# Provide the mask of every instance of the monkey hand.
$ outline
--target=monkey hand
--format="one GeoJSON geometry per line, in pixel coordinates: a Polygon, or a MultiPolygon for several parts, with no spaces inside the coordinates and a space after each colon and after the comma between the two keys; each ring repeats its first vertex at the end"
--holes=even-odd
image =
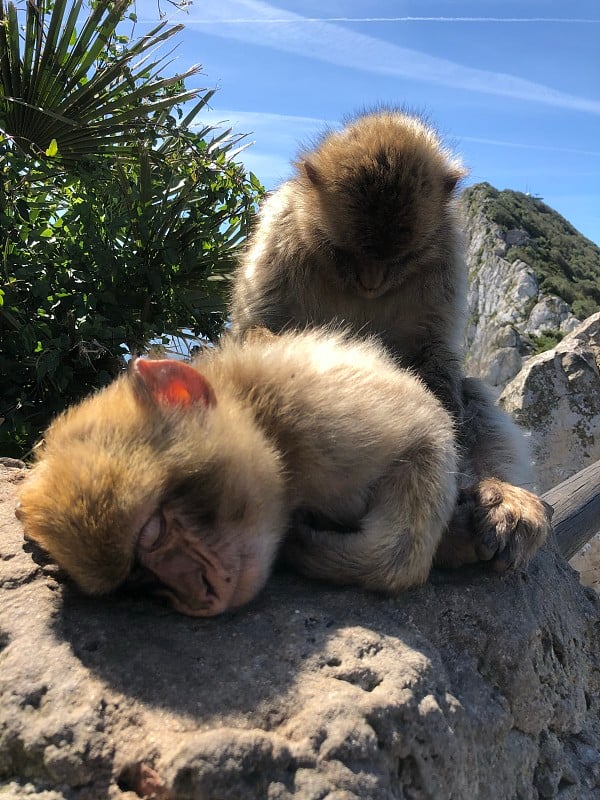
{"type": "Polygon", "coordinates": [[[434,566],[455,567],[479,561],[489,561],[494,570],[500,572],[525,564],[544,542],[550,530],[552,509],[537,496],[526,490],[494,478],[484,479],[461,492],[453,518],[440,543],[434,559],[434,566]]]}

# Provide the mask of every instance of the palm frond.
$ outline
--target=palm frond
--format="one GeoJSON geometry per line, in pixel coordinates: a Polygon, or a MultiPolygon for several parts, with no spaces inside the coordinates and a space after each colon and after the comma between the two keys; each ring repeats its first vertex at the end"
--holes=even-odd
{"type": "MultiPolygon", "coordinates": [[[[198,97],[204,89],[181,90],[172,94],[168,90],[200,71],[200,66],[195,66],[173,77],[163,78],[159,74],[170,54],[156,58],[154,52],[183,27],[168,28],[163,20],[147,34],[106,60],[107,44],[113,40],[131,0],[99,0],[83,19],[83,0],[56,0],[49,12],[45,0],[29,0],[25,12],[24,36],[20,37],[19,16],[14,3],[0,0],[0,129],[11,137],[25,153],[43,154],[54,139],[57,143],[59,156],[66,163],[109,151],[114,155],[131,153],[131,147],[126,142],[133,132],[151,127],[153,117],[159,119],[161,111],[198,97]]],[[[209,101],[203,98],[199,106],[209,101]]]]}

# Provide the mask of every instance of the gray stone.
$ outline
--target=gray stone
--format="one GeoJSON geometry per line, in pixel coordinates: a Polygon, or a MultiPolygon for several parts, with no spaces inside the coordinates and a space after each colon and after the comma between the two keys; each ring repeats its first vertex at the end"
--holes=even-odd
{"type": "Polygon", "coordinates": [[[536,467],[537,489],[543,491],[559,483],[600,458],[600,312],[583,322],[554,348],[528,359],[519,373],[506,387],[499,399],[501,405],[514,419],[531,433],[531,441],[536,467]]]}
{"type": "Polygon", "coordinates": [[[509,260],[505,257],[510,246],[524,243],[529,238],[525,231],[515,230],[504,233],[498,225],[487,218],[482,208],[475,204],[469,210],[465,209],[466,259],[469,272],[468,303],[468,322],[465,338],[465,365],[468,373],[485,381],[498,393],[515,377],[534,348],[530,336],[540,336],[548,331],[568,333],[580,323],[566,302],[558,297],[546,295],[541,291],[535,274],[529,265],[520,259],[509,260]]]}
{"type": "Polygon", "coordinates": [[[394,598],[312,583],[285,571],[276,574],[257,600],[242,610],[216,619],[192,619],[177,615],[153,601],[123,593],[103,600],[82,597],[41,552],[25,541],[13,512],[21,468],[0,466],[0,796],[46,800],[122,800],[143,797],[159,800],[410,800],[487,800],[552,798],[590,800],[599,795],[600,708],[599,599],[579,585],[572,570],[549,544],[525,570],[501,578],[478,567],[452,572],[434,572],[427,585],[394,598]]]}
{"type": "Polygon", "coordinates": [[[523,328],[524,332],[538,336],[547,331],[559,331],[565,333],[572,331],[580,324],[578,319],[574,318],[567,303],[559,297],[542,295],[540,299],[532,309],[523,328]]]}
{"type": "Polygon", "coordinates": [[[520,229],[512,229],[506,231],[505,240],[507,247],[518,246],[526,244],[531,238],[527,232],[527,231],[520,229]]]}
{"type": "MultiPolygon", "coordinates": [[[[527,360],[521,371],[505,388],[499,399],[500,404],[520,424],[530,432],[538,490],[543,491],[559,483],[600,458],[600,312],[581,323],[554,348],[527,360]]],[[[600,533],[572,559],[571,563],[580,573],[582,583],[600,591],[600,533]]]]}

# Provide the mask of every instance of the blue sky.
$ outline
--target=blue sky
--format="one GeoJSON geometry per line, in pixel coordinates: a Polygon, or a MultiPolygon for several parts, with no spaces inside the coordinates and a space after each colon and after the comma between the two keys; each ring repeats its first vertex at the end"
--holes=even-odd
{"type": "Polygon", "coordinates": [[[326,0],[263,2],[259,0],[195,0],[184,13],[165,0],[137,0],[138,35],[158,19],[159,9],[173,21],[185,24],[171,69],[182,70],[198,62],[204,67],[196,84],[219,89],[202,121],[227,121],[238,132],[247,132],[253,144],[241,157],[269,189],[291,175],[290,160],[326,126],[336,126],[349,114],[378,103],[405,105],[428,116],[451,147],[460,153],[470,172],[468,182],[488,181],[499,189],[510,188],[540,196],[590,238],[600,244],[600,3],[596,0],[575,0],[569,3],[541,0],[326,0]]]}

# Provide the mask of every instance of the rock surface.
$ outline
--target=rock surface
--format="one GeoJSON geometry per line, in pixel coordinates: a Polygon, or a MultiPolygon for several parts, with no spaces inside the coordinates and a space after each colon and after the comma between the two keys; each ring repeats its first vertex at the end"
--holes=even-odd
{"type": "Polygon", "coordinates": [[[499,399],[500,404],[518,423],[531,432],[531,444],[535,462],[538,490],[543,491],[561,482],[592,462],[600,459],[600,312],[588,318],[554,348],[528,359],[520,373],[505,388],[499,399]]]}
{"type": "Polygon", "coordinates": [[[469,315],[465,341],[467,373],[484,380],[499,392],[521,369],[524,359],[532,355],[535,339],[551,331],[558,334],[568,333],[579,324],[579,320],[572,314],[568,304],[559,297],[544,294],[540,289],[534,270],[523,261],[506,259],[507,252],[511,246],[527,242],[528,234],[521,230],[509,230],[505,232],[485,215],[479,203],[473,202],[465,218],[466,242],[466,254],[469,271],[468,310],[469,315]]]}
{"type": "Polygon", "coordinates": [[[123,595],[100,601],[83,598],[45,558],[24,539],[12,512],[22,469],[0,465],[0,797],[45,800],[81,800],[153,798],[160,800],[353,800],[488,800],[553,798],[587,800],[600,796],[600,696],[599,599],[578,584],[570,567],[548,545],[525,571],[501,578],[479,568],[434,574],[426,586],[393,599],[310,583],[288,573],[277,574],[254,604],[222,619],[196,620],[179,616],[152,602],[123,595]]]}
{"type": "MultiPolygon", "coordinates": [[[[559,483],[600,458],[600,313],[588,318],[554,348],[527,360],[519,373],[505,388],[499,399],[500,404],[521,425],[531,433],[531,446],[535,464],[538,491],[543,491],[559,483]]],[[[600,591],[600,533],[570,562],[580,572],[582,582],[600,591]]]]}

